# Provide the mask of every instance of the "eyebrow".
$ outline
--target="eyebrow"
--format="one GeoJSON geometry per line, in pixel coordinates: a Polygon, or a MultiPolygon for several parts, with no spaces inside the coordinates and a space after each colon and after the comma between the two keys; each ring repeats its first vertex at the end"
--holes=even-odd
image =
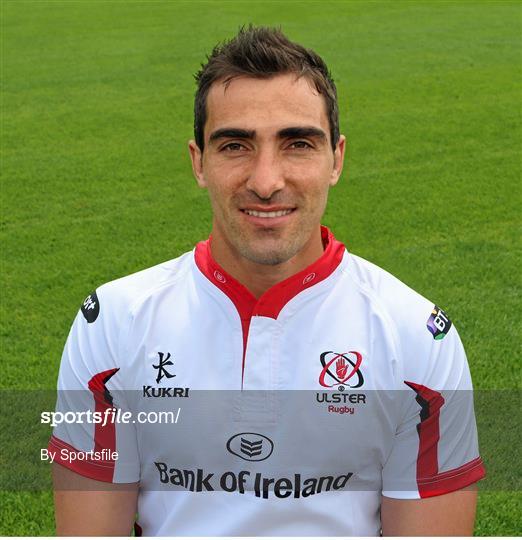
{"type": "Polygon", "coordinates": [[[311,137],[318,138],[322,140],[326,141],[327,137],[325,132],[321,129],[314,127],[307,127],[290,127],[282,129],[278,133],[278,138],[302,138],[311,137]]]}
{"type": "Polygon", "coordinates": [[[210,134],[209,141],[211,142],[220,139],[226,138],[230,138],[253,139],[255,136],[255,130],[247,130],[236,128],[222,128],[217,130],[210,134]]]}

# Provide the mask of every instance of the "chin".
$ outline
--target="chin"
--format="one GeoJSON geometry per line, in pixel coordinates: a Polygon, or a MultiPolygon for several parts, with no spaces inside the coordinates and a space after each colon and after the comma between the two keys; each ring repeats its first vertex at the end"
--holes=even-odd
{"type": "Polygon", "coordinates": [[[264,250],[260,245],[259,249],[255,249],[251,245],[241,246],[238,250],[241,256],[254,263],[263,265],[272,266],[278,265],[286,262],[296,255],[300,251],[299,246],[292,245],[271,246],[267,246],[264,250]]]}
{"type": "Polygon", "coordinates": [[[269,253],[259,254],[251,254],[251,256],[245,257],[252,262],[257,264],[269,266],[275,266],[284,263],[292,257],[286,257],[278,253],[269,253]]]}

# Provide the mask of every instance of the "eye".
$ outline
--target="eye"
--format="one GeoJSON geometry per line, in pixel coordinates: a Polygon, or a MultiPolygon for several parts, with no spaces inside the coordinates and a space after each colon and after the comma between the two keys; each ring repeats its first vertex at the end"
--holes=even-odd
{"type": "Polygon", "coordinates": [[[312,148],[312,145],[306,141],[300,140],[299,141],[295,141],[290,144],[290,148],[299,149],[305,149],[312,148]]]}
{"type": "Polygon", "coordinates": [[[246,149],[245,146],[240,143],[236,142],[231,142],[226,144],[221,147],[220,151],[232,152],[236,152],[241,151],[246,149]]]}

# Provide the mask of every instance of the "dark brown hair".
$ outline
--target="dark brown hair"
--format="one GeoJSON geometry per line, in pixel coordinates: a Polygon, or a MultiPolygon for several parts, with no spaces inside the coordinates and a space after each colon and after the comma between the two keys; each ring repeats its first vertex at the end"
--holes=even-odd
{"type": "Polygon", "coordinates": [[[206,103],[209,90],[213,82],[220,81],[226,84],[236,77],[243,76],[258,78],[269,78],[280,74],[295,73],[297,77],[305,77],[313,83],[317,91],[324,97],[329,121],[331,143],[334,150],[339,139],[339,125],[336,87],[325,63],[315,52],[291,41],[278,29],[263,27],[255,27],[251,25],[247,28],[241,28],[236,36],[230,40],[216,46],[195,77],[197,85],[194,108],[194,134],[197,145],[203,152],[204,146],[204,129],[207,117],[206,103]]]}

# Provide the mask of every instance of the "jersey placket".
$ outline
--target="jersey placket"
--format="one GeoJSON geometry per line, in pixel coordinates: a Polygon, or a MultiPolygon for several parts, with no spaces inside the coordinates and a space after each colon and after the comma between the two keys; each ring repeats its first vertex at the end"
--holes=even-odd
{"type": "Polygon", "coordinates": [[[279,314],[286,304],[302,291],[314,286],[329,276],[340,264],[345,251],[344,245],[336,240],[326,227],[321,227],[321,235],[324,248],[323,255],[311,265],[269,289],[258,299],[244,286],[227,273],[213,258],[210,239],[197,245],[195,251],[195,264],[204,276],[229,298],[235,306],[240,317],[243,336],[242,388],[244,388],[245,379],[244,374],[247,349],[252,351],[251,358],[260,358],[260,365],[265,368],[262,372],[257,366],[249,377],[248,388],[263,389],[271,389],[273,385],[270,380],[274,365],[267,364],[271,356],[262,355],[257,351],[271,350],[272,340],[282,333],[277,319],[279,314]],[[249,336],[253,329],[255,336],[249,336]],[[250,339],[253,346],[247,345],[250,339]],[[254,328],[250,328],[254,320],[254,328]]]}
{"type": "Polygon", "coordinates": [[[249,333],[246,346],[245,359],[243,373],[243,390],[270,390],[274,389],[273,373],[275,356],[279,347],[280,336],[281,332],[280,325],[277,320],[272,319],[265,317],[253,316],[250,323],[249,333]]]}

